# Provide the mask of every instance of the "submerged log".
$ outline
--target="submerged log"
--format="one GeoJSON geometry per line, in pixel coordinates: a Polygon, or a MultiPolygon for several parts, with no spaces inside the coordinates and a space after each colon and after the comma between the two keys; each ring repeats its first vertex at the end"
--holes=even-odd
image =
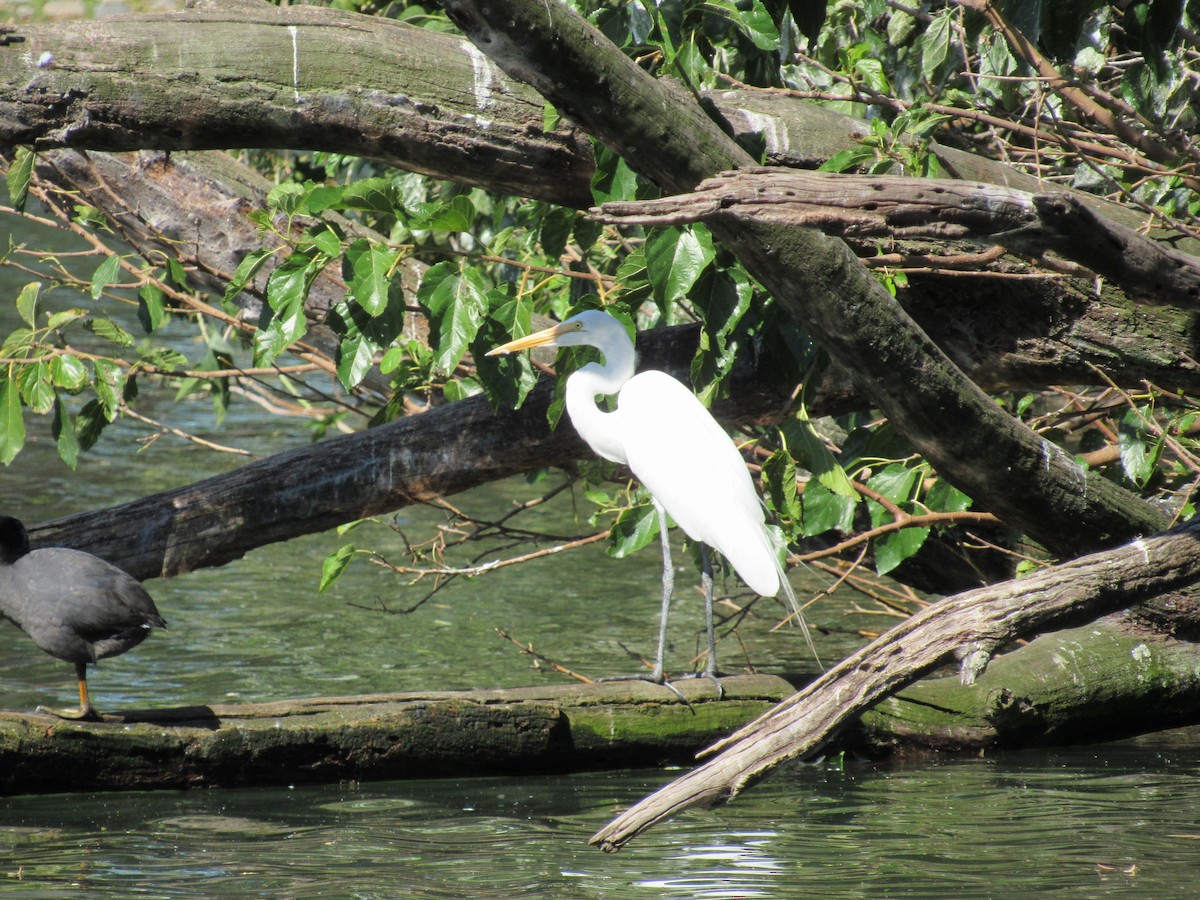
{"type": "Polygon", "coordinates": [[[757,717],[795,690],[787,681],[771,675],[747,675],[723,679],[724,699],[716,701],[712,685],[701,679],[676,683],[689,702],[685,706],[668,688],[643,682],[542,686],[513,689],[412,693],[305,699],[263,704],[205,706],[112,713],[96,723],[67,721],[43,714],[0,713],[0,794],[292,784],[517,772],[546,772],[691,762],[698,750],[757,717]]]}

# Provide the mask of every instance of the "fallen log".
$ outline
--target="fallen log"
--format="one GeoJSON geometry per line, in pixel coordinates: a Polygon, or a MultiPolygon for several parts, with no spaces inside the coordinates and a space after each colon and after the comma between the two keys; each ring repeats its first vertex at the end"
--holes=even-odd
{"type": "Polygon", "coordinates": [[[685,706],[668,688],[643,682],[540,686],[513,689],[390,694],[304,699],[261,704],[204,706],[119,712],[92,723],[62,720],[45,714],[0,713],[0,794],[262,785],[594,769],[690,762],[701,748],[757,717],[795,689],[773,675],[747,675],[723,679],[724,699],[717,701],[711,684],[701,678],[675,684],[689,702],[685,706]]]}

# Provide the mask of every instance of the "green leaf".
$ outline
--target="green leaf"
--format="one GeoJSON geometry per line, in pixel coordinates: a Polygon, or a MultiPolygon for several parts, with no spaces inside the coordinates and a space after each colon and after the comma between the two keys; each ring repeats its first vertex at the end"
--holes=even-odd
{"type": "Polygon", "coordinates": [[[164,319],[166,311],[165,298],[162,290],[152,283],[146,283],[139,291],[137,317],[144,331],[148,334],[158,329],[164,319]]]}
{"type": "Polygon", "coordinates": [[[797,492],[795,466],[790,454],[784,449],[778,449],[762,464],[762,471],[767,491],[773,507],[780,514],[790,519],[797,520],[802,518],[803,513],[797,492]]]}
{"type": "Polygon", "coordinates": [[[648,275],[660,307],[665,311],[668,306],[686,297],[689,291],[715,258],[715,251],[710,233],[703,225],[697,224],[684,229],[672,228],[661,229],[648,238],[645,250],[648,275]]]}
{"type": "Polygon", "coordinates": [[[596,170],[592,177],[591,188],[595,204],[599,205],[612,200],[630,200],[637,199],[637,189],[638,183],[636,174],[621,157],[601,145],[597,144],[594,148],[596,170]]]}
{"type": "Polygon", "coordinates": [[[76,321],[86,318],[88,314],[87,310],[79,308],[74,308],[50,314],[48,324],[48,328],[52,330],[58,330],[76,321]]]}
{"type": "Polygon", "coordinates": [[[853,501],[832,492],[818,481],[810,480],[807,484],[801,498],[803,516],[802,523],[802,532],[804,536],[815,536],[829,531],[848,532],[852,529],[855,505],[853,501]]]}
{"type": "Polygon", "coordinates": [[[927,493],[924,499],[926,505],[934,512],[962,512],[970,509],[973,503],[973,499],[952,485],[944,479],[938,479],[927,493]]]}
{"type": "Polygon", "coordinates": [[[347,281],[347,291],[359,306],[371,316],[377,316],[384,311],[388,303],[392,271],[399,257],[399,251],[379,244],[368,244],[364,239],[353,243],[346,249],[345,258],[352,272],[347,281]]]}
{"type": "Polygon", "coordinates": [[[322,571],[317,595],[324,593],[343,573],[356,553],[356,548],[351,544],[347,544],[325,558],[322,565],[322,571]]]}
{"type": "Polygon", "coordinates": [[[120,409],[122,391],[124,384],[123,374],[117,365],[106,360],[98,359],[93,361],[94,375],[92,385],[106,420],[110,422],[114,421],[120,409]]]}
{"type": "Polygon", "coordinates": [[[15,152],[13,163],[6,174],[6,183],[10,203],[19,212],[23,212],[27,197],[29,184],[31,180],[36,156],[32,149],[25,147],[18,147],[15,152]]]}
{"type": "Polygon", "coordinates": [[[236,297],[255,276],[267,259],[273,255],[274,251],[268,248],[262,248],[252,251],[242,258],[224,294],[224,300],[230,304],[236,297]]]}
{"type": "Polygon", "coordinates": [[[1148,430],[1145,419],[1151,412],[1148,407],[1143,407],[1139,410],[1131,409],[1127,410],[1119,425],[1118,444],[1123,470],[1130,481],[1140,489],[1144,489],[1155,474],[1165,443],[1165,434],[1156,436],[1148,430]]]}
{"type": "MultiPolygon", "coordinates": [[[[888,466],[873,475],[867,482],[869,487],[901,508],[908,506],[918,486],[921,473],[916,469],[910,469],[897,463],[888,466]]],[[[872,526],[877,526],[893,520],[891,515],[882,505],[869,500],[868,505],[871,515],[872,526]]]]}
{"type": "Polygon", "coordinates": [[[299,210],[306,193],[304,185],[293,182],[278,185],[270,190],[267,196],[267,206],[288,215],[293,215],[299,210]]]}
{"type": "Polygon", "coordinates": [[[419,227],[437,231],[454,232],[461,232],[468,231],[474,223],[477,212],[474,205],[467,196],[459,194],[452,199],[449,204],[438,209],[430,216],[420,223],[419,227]]]}
{"type": "Polygon", "coordinates": [[[610,544],[606,552],[616,558],[622,558],[638,551],[655,539],[659,532],[658,514],[652,503],[643,503],[636,506],[624,509],[619,515],[610,533],[610,544]]]}
{"type": "Polygon", "coordinates": [[[84,386],[88,381],[88,369],[78,357],[67,353],[56,356],[50,362],[50,378],[54,379],[54,388],[60,388],[73,394],[84,386]]]}
{"type": "Polygon", "coordinates": [[[51,366],[44,361],[21,366],[16,373],[17,381],[20,388],[20,395],[25,404],[35,413],[40,415],[48,412],[52,407],[56,396],[51,378],[51,366]]]}
{"type": "Polygon", "coordinates": [[[935,81],[939,70],[948,57],[952,38],[951,17],[953,10],[948,9],[934,17],[924,33],[921,43],[921,67],[924,78],[929,81],[935,81]]]}
{"type": "Polygon", "coordinates": [[[121,258],[115,254],[106,258],[95,271],[91,280],[91,296],[93,300],[98,300],[105,288],[116,282],[120,266],[121,258]]]}
{"type": "Polygon", "coordinates": [[[340,206],[346,209],[353,209],[374,212],[386,215],[398,213],[400,204],[396,187],[385,178],[375,177],[360,180],[346,186],[342,194],[340,206]]]}
{"type": "Polygon", "coordinates": [[[843,172],[861,165],[872,162],[876,159],[876,152],[871,147],[862,146],[837,152],[819,167],[817,171],[834,172],[843,172]]]}
{"type": "Polygon", "coordinates": [[[88,401],[76,416],[75,423],[75,434],[80,450],[87,450],[94,445],[103,429],[109,424],[109,420],[100,401],[94,399],[88,401]]]}
{"type": "Polygon", "coordinates": [[[343,340],[339,346],[337,362],[337,374],[340,382],[348,391],[359,383],[370,369],[377,346],[368,338],[360,333],[343,340]]]}
{"type": "Polygon", "coordinates": [[[751,41],[758,49],[766,51],[777,51],[780,46],[780,34],[769,12],[760,0],[753,0],[750,10],[742,14],[735,23],[738,27],[751,41]]]}
{"type": "Polygon", "coordinates": [[[124,348],[132,346],[135,342],[132,336],[118,324],[109,318],[102,317],[89,319],[85,326],[90,331],[116,345],[124,348]]]}
{"type": "Polygon", "coordinates": [[[10,465],[22,448],[24,443],[26,434],[23,419],[23,412],[18,385],[11,376],[13,371],[10,367],[8,376],[0,380],[0,462],[6,466],[10,465]]]}
{"type": "Polygon", "coordinates": [[[17,296],[16,305],[18,313],[24,322],[32,328],[36,326],[36,308],[41,286],[41,282],[30,282],[25,285],[17,296]]]}
{"type": "Polygon", "coordinates": [[[310,255],[295,252],[272,271],[267,284],[267,306],[263,309],[268,321],[260,323],[254,341],[255,361],[260,365],[268,365],[306,332],[305,301],[312,282],[329,260],[322,254],[310,255]]]}
{"type": "Polygon", "coordinates": [[[470,344],[475,338],[488,310],[487,288],[479,271],[474,268],[459,270],[455,264],[444,262],[433,267],[426,272],[417,294],[417,301],[427,312],[430,318],[430,342],[435,352],[434,364],[444,372],[449,373],[454,371],[470,344]]]}
{"type": "Polygon", "coordinates": [[[876,571],[880,576],[894,570],[898,565],[918,552],[932,530],[927,527],[909,527],[874,539],[873,544],[876,571]]]}
{"type": "Polygon", "coordinates": [[[51,433],[55,440],[59,456],[70,469],[74,470],[77,464],[77,460],[80,449],[67,408],[57,396],[54,403],[53,416],[51,423],[51,433]]]}
{"type": "Polygon", "coordinates": [[[826,446],[815,430],[805,408],[802,404],[795,417],[784,429],[786,441],[795,449],[797,460],[823,486],[839,496],[857,503],[861,497],[846,472],[826,446]]]}
{"type": "Polygon", "coordinates": [[[532,332],[530,301],[526,298],[501,299],[507,296],[507,290],[497,288],[489,293],[489,303],[493,309],[471,347],[480,383],[493,408],[519,408],[538,379],[526,353],[510,354],[494,357],[485,356],[488,350],[512,338],[525,336],[532,332]]]}

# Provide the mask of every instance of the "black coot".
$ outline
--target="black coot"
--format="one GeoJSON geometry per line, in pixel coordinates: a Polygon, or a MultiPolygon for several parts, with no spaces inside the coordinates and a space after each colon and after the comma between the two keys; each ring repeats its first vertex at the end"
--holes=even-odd
{"type": "Polygon", "coordinates": [[[0,515],[0,618],[8,619],[28,635],[38,647],[57,658],[75,664],[80,694],[80,710],[37,709],[68,719],[99,719],[89,699],[86,681],[86,664],[121,654],[144,641],[151,627],[167,627],[152,599],[139,582],[119,568],[91,554],[67,548],[30,549],[26,530],[18,519],[0,515]]]}

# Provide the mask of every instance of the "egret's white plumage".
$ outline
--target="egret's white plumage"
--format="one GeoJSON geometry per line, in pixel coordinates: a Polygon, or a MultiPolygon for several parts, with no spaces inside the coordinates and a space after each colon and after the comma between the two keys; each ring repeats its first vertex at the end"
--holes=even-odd
{"type": "MultiPolygon", "coordinates": [[[[622,323],[600,311],[585,311],[551,328],[491,350],[490,355],[543,346],[589,345],[600,349],[605,363],[589,362],[566,380],[566,407],[573,426],[596,453],[609,460],[627,465],[652,495],[661,513],[663,508],[692,540],[719,550],[741,578],[758,594],[774,597],[783,587],[791,608],[803,626],[793,592],[779,562],[779,546],[765,524],[764,510],[740,453],[727,434],[690,390],[666,373],[651,370],[635,375],[635,349],[622,323]],[[597,407],[597,397],[617,395],[616,409],[609,413],[597,407]]],[[[663,528],[664,590],[658,658],[654,675],[661,681],[666,619],[672,579],[667,538],[663,528]]],[[[711,625],[711,573],[706,571],[706,595],[710,649],[705,674],[715,676],[715,655],[711,625]]]]}

